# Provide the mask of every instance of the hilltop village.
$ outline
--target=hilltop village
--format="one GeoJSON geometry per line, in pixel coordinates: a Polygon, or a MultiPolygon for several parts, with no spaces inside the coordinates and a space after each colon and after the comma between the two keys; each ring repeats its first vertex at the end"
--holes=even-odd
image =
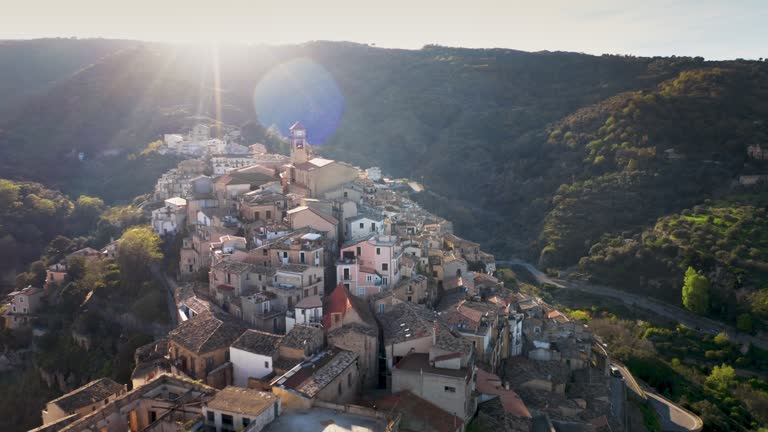
{"type": "MultiPolygon", "coordinates": [[[[42,413],[43,425],[36,431],[257,431],[322,430],[331,424],[350,430],[459,432],[474,420],[497,431],[625,430],[627,393],[621,380],[612,376],[610,359],[604,344],[587,328],[537,298],[507,287],[496,276],[496,260],[478,244],[454,235],[451,222],[425,211],[408,196],[423,187],[415,182],[385,178],[378,168],[361,169],[342,162],[314,156],[305,128],[298,122],[290,128],[290,156],[270,154],[262,144],[242,145],[237,131],[230,131],[221,139],[212,139],[210,127],[198,124],[189,134],[166,135],[160,151],[189,157],[159,179],[153,194],[152,229],[165,239],[181,242],[177,274],[163,276],[173,297],[173,331],[136,350],[131,384],[101,378],[49,402],[42,413]]],[[[13,313],[30,312],[41,290],[30,288],[13,294],[13,313]]],[[[77,251],[91,259],[114,256],[117,250],[113,242],[104,249],[77,251]]],[[[48,283],[63,279],[66,270],[55,266],[48,269],[48,283]]]]}

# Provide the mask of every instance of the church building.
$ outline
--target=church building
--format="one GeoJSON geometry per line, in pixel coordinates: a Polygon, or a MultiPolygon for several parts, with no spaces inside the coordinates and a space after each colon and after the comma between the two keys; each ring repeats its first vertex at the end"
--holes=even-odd
{"type": "Polygon", "coordinates": [[[327,192],[337,189],[343,185],[359,177],[359,170],[351,165],[333,160],[315,157],[307,140],[307,132],[305,128],[299,121],[290,127],[291,163],[284,168],[283,181],[289,192],[297,193],[309,198],[321,198],[327,192]]]}

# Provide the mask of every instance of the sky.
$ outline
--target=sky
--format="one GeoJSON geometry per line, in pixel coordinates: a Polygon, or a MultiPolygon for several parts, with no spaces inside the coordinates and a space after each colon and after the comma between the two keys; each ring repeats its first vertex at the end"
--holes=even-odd
{"type": "Polygon", "coordinates": [[[530,51],[573,51],[593,54],[674,55],[702,56],[708,59],[757,58],[768,57],[768,0],[469,0],[204,0],[0,0],[0,39],[21,39],[45,37],[98,37],[180,42],[227,42],[277,44],[301,43],[312,40],[343,40],[394,48],[417,49],[427,44],[481,48],[501,47],[530,51]]]}

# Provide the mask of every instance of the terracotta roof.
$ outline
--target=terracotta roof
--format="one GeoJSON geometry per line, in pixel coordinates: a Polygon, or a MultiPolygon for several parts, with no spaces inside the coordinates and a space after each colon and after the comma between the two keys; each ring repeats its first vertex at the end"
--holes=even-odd
{"type": "Polygon", "coordinates": [[[393,394],[385,396],[374,401],[377,409],[402,413],[404,419],[403,423],[407,424],[411,430],[415,430],[427,432],[454,432],[460,429],[463,423],[462,419],[444,410],[430,402],[416,395],[409,391],[403,391],[393,394]]]}
{"type": "Polygon", "coordinates": [[[111,396],[125,392],[125,386],[114,381],[108,378],[103,378],[93,381],[62,396],[49,402],[57,405],[63,412],[68,413],[101,401],[111,396]]]}
{"type": "Polygon", "coordinates": [[[256,330],[249,329],[242,334],[239,338],[232,343],[231,347],[252,353],[270,357],[277,353],[280,343],[284,337],[277,335],[256,330]]]}
{"type": "Polygon", "coordinates": [[[229,386],[216,393],[212,399],[207,402],[207,407],[211,409],[216,410],[252,416],[257,416],[280,401],[278,396],[271,393],[252,389],[229,386]]]}
{"type": "Polygon", "coordinates": [[[519,397],[515,391],[506,389],[498,376],[485,371],[479,368],[476,374],[477,378],[476,383],[476,388],[478,392],[486,394],[498,396],[505,411],[506,412],[519,417],[531,418],[531,415],[522,399],[519,397]]]}
{"type": "Polygon", "coordinates": [[[198,354],[210,352],[221,348],[228,347],[245,332],[246,326],[229,315],[210,312],[204,312],[182,323],[169,333],[169,339],[198,354]]]}
{"type": "Polygon", "coordinates": [[[339,284],[330,295],[326,296],[323,301],[323,324],[325,328],[331,328],[331,313],[341,313],[343,317],[350,310],[354,310],[366,326],[373,328],[378,328],[378,324],[366,300],[360,297],[352,295],[342,284],[339,284]]]}

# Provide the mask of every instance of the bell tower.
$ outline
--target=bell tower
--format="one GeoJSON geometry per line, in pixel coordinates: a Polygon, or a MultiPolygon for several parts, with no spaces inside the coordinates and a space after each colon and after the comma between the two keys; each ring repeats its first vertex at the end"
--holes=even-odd
{"type": "Polygon", "coordinates": [[[298,121],[290,127],[291,155],[291,162],[295,164],[300,164],[309,161],[311,157],[311,151],[306,140],[306,130],[302,124],[298,121]]]}

